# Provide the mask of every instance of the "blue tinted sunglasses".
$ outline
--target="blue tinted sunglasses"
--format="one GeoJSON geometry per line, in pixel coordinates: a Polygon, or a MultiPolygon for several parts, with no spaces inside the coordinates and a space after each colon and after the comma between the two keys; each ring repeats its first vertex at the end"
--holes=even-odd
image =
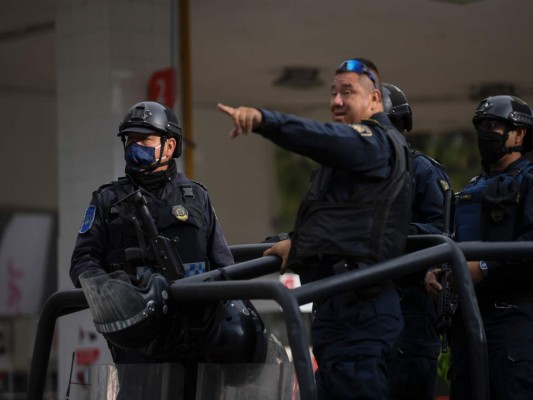
{"type": "Polygon", "coordinates": [[[365,64],[357,60],[350,59],[342,62],[337,69],[336,73],[349,72],[353,72],[359,75],[363,74],[367,75],[373,84],[375,89],[378,89],[377,86],[374,74],[371,72],[365,64]]]}

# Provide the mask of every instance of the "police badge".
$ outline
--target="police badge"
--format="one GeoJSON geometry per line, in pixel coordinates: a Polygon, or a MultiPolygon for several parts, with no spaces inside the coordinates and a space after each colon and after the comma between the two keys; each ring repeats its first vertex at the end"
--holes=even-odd
{"type": "Polygon", "coordinates": [[[188,220],[188,211],[181,205],[177,205],[173,206],[171,211],[174,216],[179,220],[182,221],[184,221],[188,220]]]}

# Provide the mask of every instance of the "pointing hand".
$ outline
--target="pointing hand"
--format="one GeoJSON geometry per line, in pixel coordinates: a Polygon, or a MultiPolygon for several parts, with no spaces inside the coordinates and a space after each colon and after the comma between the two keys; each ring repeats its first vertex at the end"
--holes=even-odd
{"type": "Polygon", "coordinates": [[[234,138],[242,134],[246,134],[251,133],[253,129],[259,126],[262,122],[262,115],[260,111],[254,108],[246,107],[242,107],[234,108],[220,103],[216,105],[220,111],[228,115],[233,119],[234,127],[229,134],[229,138],[234,138]]]}

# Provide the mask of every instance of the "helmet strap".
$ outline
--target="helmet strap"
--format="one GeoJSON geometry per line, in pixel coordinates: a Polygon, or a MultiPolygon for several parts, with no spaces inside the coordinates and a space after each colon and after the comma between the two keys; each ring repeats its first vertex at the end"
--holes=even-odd
{"type": "MultiPolygon", "coordinates": [[[[505,154],[509,154],[515,152],[521,152],[523,151],[523,147],[524,146],[520,145],[519,146],[503,147],[502,146],[502,150],[505,154]]],[[[510,126],[505,129],[503,137],[504,137],[504,141],[508,141],[507,140],[511,131],[515,130],[516,127],[512,126],[510,126]]]]}
{"type": "Polygon", "coordinates": [[[167,140],[167,136],[161,136],[160,151],[160,155],[156,163],[146,169],[146,172],[150,173],[162,166],[164,166],[168,165],[171,159],[171,157],[170,156],[169,160],[163,162],[162,160],[163,156],[163,150],[167,140]]]}

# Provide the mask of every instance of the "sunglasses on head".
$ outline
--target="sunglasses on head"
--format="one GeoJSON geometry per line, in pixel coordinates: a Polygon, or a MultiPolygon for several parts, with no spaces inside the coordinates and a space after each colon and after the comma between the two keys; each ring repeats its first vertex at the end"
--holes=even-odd
{"type": "Polygon", "coordinates": [[[365,64],[357,60],[350,59],[342,62],[339,66],[336,72],[338,73],[347,72],[353,72],[359,75],[363,74],[367,75],[373,84],[375,89],[379,89],[377,87],[376,80],[374,75],[368,68],[365,64]]]}

